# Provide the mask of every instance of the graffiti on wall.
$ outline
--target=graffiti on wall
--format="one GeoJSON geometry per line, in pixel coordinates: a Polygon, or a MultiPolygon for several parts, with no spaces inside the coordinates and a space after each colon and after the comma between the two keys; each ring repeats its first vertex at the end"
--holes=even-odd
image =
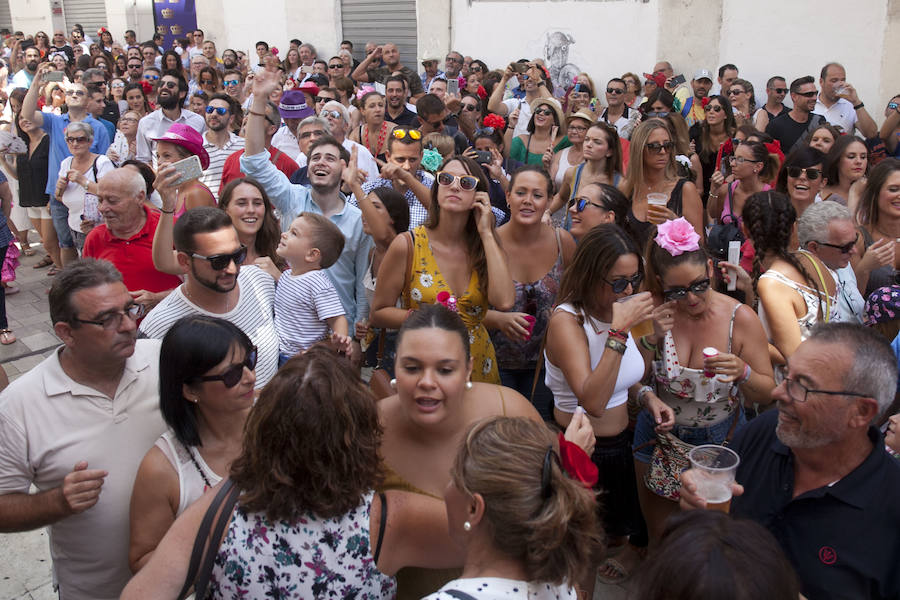
{"type": "Polygon", "coordinates": [[[543,52],[543,56],[546,65],[550,72],[550,78],[553,84],[555,95],[562,96],[567,88],[571,86],[574,79],[582,70],[576,65],[569,62],[569,49],[575,42],[574,38],[569,34],[559,31],[547,32],[543,52]]]}

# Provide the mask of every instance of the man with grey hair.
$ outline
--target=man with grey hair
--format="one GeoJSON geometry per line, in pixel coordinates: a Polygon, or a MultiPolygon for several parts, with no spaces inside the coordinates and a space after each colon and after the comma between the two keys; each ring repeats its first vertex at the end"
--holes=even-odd
{"type": "MultiPolygon", "coordinates": [[[[772,393],[778,409],[765,412],[738,431],[730,446],[740,457],[730,509],[732,516],[751,519],[768,528],[778,541],[799,576],[805,598],[900,598],[900,581],[895,564],[900,553],[900,505],[894,500],[900,496],[900,464],[885,451],[884,439],[875,425],[894,399],[897,382],[897,360],[886,340],[874,331],[851,323],[820,323],[789,359],[786,377],[772,393]]],[[[682,474],[681,508],[706,508],[706,502],[698,493],[698,475],[693,468],[682,474]]]]}
{"type": "Polygon", "coordinates": [[[310,181],[308,175],[308,159],[309,149],[312,144],[319,139],[326,136],[331,136],[331,126],[327,119],[317,116],[311,116],[302,120],[297,129],[297,136],[302,157],[304,158],[303,165],[294,173],[290,177],[290,183],[311,187],[310,181]]]}
{"type": "Polygon", "coordinates": [[[327,120],[331,129],[331,134],[351,155],[355,147],[357,152],[358,162],[358,168],[366,173],[366,181],[371,181],[378,177],[378,166],[371,152],[363,145],[353,141],[345,136],[350,125],[350,115],[348,109],[338,101],[329,101],[324,106],[319,116],[327,120]]]}
{"type": "Polygon", "coordinates": [[[105,222],[94,228],[87,236],[83,252],[83,256],[110,261],[122,274],[123,282],[136,301],[150,310],[182,282],[178,277],[158,271],[155,267],[152,258],[152,244],[161,214],[146,205],[146,183],[138,170],[127,166],[115,170],[100,178],[98,185],[98,208],[105,222]]]}
{"type": "Polygon", "coordinates": [[[838,302],[838,321],[855,323],[862,324],[865,302],[858,288],[856,276],[850,262],[853,256],[857,254],[856,244],[859,236],[850,212],[846,207],[836,202],[825,201],[812,204],[803,212],[798,221],[798,241],[801,247],[817,257],[835,274],[838,302]]]}

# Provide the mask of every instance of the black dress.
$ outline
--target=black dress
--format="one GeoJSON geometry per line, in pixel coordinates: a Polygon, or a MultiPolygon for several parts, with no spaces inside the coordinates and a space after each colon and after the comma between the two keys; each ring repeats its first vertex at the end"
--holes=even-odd
{"type": "Polygon", "coordinates": [[[16,156],[16,167],[19,184],[19,204],[23,207],[40,207],[47,206],[49,199],[49,195],[45,193],[48,177],[49,145],[50,135],[44,135],[41,141],[31,154],[21,154],[16,156]]]}

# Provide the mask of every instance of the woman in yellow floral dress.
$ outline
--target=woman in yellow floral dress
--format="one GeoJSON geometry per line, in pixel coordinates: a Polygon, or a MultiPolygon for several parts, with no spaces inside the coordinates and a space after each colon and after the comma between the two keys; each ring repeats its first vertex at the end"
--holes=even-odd
{"type": "Polygon", "coordinates": [[[428,221],[411,232],[400,235],[391,243],[379,270],[370,319],[373,326],[399,329],[408,312],[422,304],[440,303],[457,312],[468,328],[473,363],[472,380],[500,384],[493,344],[482,322],[489,305],[504,312],[513,306],[515,292],[505,256],[495,235],[487,179],[479,165],[467,157],[455,156],[447,160],[437,174],[432,190],[428,221]],[[403,309],[397,307],[398,298],[402,299],[403,309]]]}

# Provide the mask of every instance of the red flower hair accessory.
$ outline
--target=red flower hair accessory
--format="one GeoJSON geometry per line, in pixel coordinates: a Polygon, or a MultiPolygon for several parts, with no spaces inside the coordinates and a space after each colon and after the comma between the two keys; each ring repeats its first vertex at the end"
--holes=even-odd
{"type": "Polygon", "coordinates": [[[152,93],[152,85],[146,80],[141,80],[140,84],[143,91],[145,95],[148,95],[152,93]]]}
{"type": "Polygon", "coordinates": [[[484,127],[492,127],[496,130],[503,131],[506,127],[506,120],[502,116],[492,113],[490,113],[484,117],[483,122],[484,127]]]}
{"type": "Polygon", "coordinates": [[[704,109],[708,104],[710,102],[710,98],[708,97],[704,97],[703,99],[702,97],[701,104],[704,109]]]}
{"type": "Polygon", "coordinates": [[[779,161],[783,163],[785,157],[781,148],[779,140],[773,140],[773,142],[763,144],[764,145],[768,153],[776,155],[779,159],[779,161]]]}
{"type": "Polygon", "coordinates": [[[590,457],[580,446],[566,440],[563,433],[559,433],[558,438],[560,453],[561,466],[570,478],[580,481],[588,489],[592,488],[597,482],[599,478],[599,474],[597,466],[593,463],[590,457]]]}
{"type": "Polygon", "coordinates": [[[482,101],[487,100],[488,96],[488,95],[485,89],[482,85],[479,85],[476,92],[479,97],[482,101]]]}

